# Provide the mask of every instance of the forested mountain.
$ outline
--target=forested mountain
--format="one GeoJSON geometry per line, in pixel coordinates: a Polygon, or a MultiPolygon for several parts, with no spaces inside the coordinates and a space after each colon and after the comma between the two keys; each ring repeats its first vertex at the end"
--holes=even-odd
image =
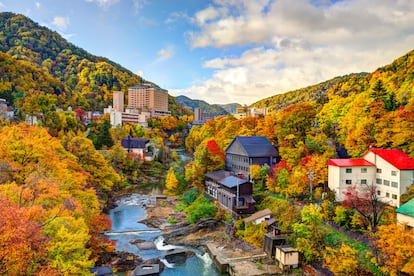
{"type": "Polygon", "coordinates": [[[268,107],[270,111],[277,111],[299,102],[315,102],[322,103],[326,101],[329,91],[338,91],[342,84],[347,83],[351,86],[346,89],[346,91],[341,91],[343,97],[367,87],[355,87],[355,83],[359,86],[360,81],[364,79],[369,73],[359,73],[357,74],[348,74],[350,75],[336,77],[330,80],[314,85],[281,94],[279,94],[260,100],[250,106],[253,107],[268,107]]]}
{"type": "Polygon", "coordinates": [[[191,110],[194,111],[195,108],[201,108],[204,112],[208,112],[220,114],[225,114],[230,113],[227,111],[221,106],[217,104],[213,104],[211,105],[206,102],[202,100],[194,100],[182,95],[176,97],[177,102],[181,105],[186,107],[191,110]]]}
{"type": "Polygon", "coordinates": [[[220,104],[221,107],[225,109],[228,113],[234,113],[236,112],[236,108],[241,107],[241,104],[237,103],[231,103],[229,104],[220,104]]]}
{"type": "Polygon", "coordinates": [[[61,101],[62,107],[71,106],[81,107],[87,110],[101,110],[112,102],[112,90],[120,90],[126,92],[127,87],[141,83],[142,79],[128,70],[106,58],[95,56],[68,42],[57,33],[36,23],[24,16],[8,12],[0,13],[0,51],[7,54],[1,54],[1,59],[7,61],[0,64],[1,76],[2,80],[0,90],[0,97],[6,98],[12,103],[18,98],[26,94],[40,91],[57,95],[65,95],[64,100],[61,101]]]}
{"type": "Polygon", "coordinates": [[[251,105],[253,107],[268,107],[270,111],[277,111],[299,102],[315,102],[322,105],[330,100],[334,96],[338,96],[343,98],[364,92],[371,88],[376,80],[381,80],[385,90],[390,93],[401,103],[407,102],[408,98],[413,97],[412,93],[414,76],[414,66],[413,61],[414,51],[412,51],[399,58],[389,65],[378,68],[374,73],[366,73],[350,74],[345,76],[337,77],[319,84],[280,94],[267,98],[261,100],[251,105]]]}

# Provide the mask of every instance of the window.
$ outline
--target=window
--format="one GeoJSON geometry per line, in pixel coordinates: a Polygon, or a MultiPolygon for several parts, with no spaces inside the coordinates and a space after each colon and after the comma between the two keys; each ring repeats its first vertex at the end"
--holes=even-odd
{"type": "Polygon", "coordinates": [[[384,180],[383,183],[385,186],[389,186],[390,185],[390,181],[388,180],[384,180]]]}
{"type": "Polygon", "coordinates": [[[397,171],[391,171],[391,175],[393,176],[397,176],[397,171]]]}
{"type": "Polygon", "coordinates": [[[397,195],[396,194],[392,194],[392,199],[396,200],[397,199],[397,195]]]}
{"type": "Polygon", "coordinates": [[[379,190],[377,190],[377,195],[380,196],[381,195],[381,191],[379,190]]]}
{"type": "Polygon", "coordinates": [[[347,180],[344,182],[348,185],[351,185],[352,184],[352,180],[347,180]]]}
{"type": "Polygon", "coordinates": [[[367,168],[361,168],[361,173],[367,173],[367,168]]]}
{"type": "Polygon", "coordinates": [[[377,178],[376,180],[376,184],[380,184],[378,185],[382,184],[382,179],[381,178],[377,178]]]}
{"type": "Polygon", "coordinates": [[[346,173],[352,173],[352,168],[346,168],[346,173]]]}
{"type": "Polygon", "coordinates": [[[395,188],[398,188],[398,182],[391,182],[391,186],[395,188]]]}
{"type": "Polygon", "coordinates": [[[361,184],[367,184],[367,180],[365,179],[361,179],[361,184]]]}
{"type": "Polygon", "coordinates": [[[377,173],[382,173],[382,169],[377,168],[377,173]]]}
{"type": "Polygon", "coordinates": [[[387,191],[386,196],[388,199],[390,195],[387,191]]]}

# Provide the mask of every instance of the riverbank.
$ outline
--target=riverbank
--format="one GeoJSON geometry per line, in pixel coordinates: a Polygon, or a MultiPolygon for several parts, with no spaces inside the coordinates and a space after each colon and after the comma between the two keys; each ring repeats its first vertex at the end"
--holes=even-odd
{"type": "Polygon", "coordinates": [[[146,207],[147,217],[142,223],[150,223],[151,227],[155,227],[161,229],[167,243],[171,244],[196,247],[209,254],[218,270],[222,273],[231,273],[231,275],[276,275],[281,274],[280,269],[275,265],[275,261],[268,258],[261,248],[257,248],[247,243],[242,240],[231,237],[226,233],[226,225],[222,222],[213,219],[202,221],[202,225],[197,230],[197,224],[193,225],[186,223],[186,214],[182,211],[178,211],[176,207],[179,203],[176,197],[167,197],[163,198],[158,198],[153,206],[146,207]],[[168,223],[169,220],[175,220],[174,224],[168,223]]]}

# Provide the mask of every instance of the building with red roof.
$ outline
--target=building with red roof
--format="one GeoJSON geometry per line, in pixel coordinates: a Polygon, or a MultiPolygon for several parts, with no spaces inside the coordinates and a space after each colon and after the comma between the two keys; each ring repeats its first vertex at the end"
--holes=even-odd
{"type": "Polygon", "coordinates": [[[344,194],[350,186],[355,185],[363,189],[370,185],[375,185],[377,195],[383,202],[396,207],[400,207],[400,196],[407,192],[407,188],[414,183],[414,159],[410,157],[401,151],[396,149],[370,149],[362,158],[352,159],[330,159],[328,162],[328,185],[330,189],[336,192],[336,199],[342,202],[345,198],[344,194]]]}

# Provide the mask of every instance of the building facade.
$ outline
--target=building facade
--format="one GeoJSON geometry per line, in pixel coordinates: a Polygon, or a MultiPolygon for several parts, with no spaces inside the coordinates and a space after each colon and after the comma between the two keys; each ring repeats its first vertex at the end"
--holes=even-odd
{"type": "Polygon", "coordinates": [[[250,166],[255,164],[262,166],[266,163],[270,168],[277,163],[279,159],[279,155],[277,150],[265,136],[236,136],[225,150],[226,157],[225,164],[225,169],[245,178],[250,180],[250,166]]]}
{"type": "Polygon", "coordinates": [[[138,109],[142,111],[149,111],[155,115],[170,115],[170,112],[168,110],[168,91],[155,86],[145,85],[136,85],[138,86],[128,87],[128,107],[138,109]]]}
{"type": "Polygon", "coordinates": [[[405,154],[401,151],[396,149],[372,149],[360,159],[332,159],[328,161],[328,185],[330,189],[336,192],[336,197],[338,201],[344,200],[344,196],[343,192],[351,185],[355,185],[362,188],[365,184],[370,185],[374,185],[378,198],[382,201],[392,206],[399,207],[401,195],[407,192],[407,188],[414,183],[414,159],[405,154]]]}

